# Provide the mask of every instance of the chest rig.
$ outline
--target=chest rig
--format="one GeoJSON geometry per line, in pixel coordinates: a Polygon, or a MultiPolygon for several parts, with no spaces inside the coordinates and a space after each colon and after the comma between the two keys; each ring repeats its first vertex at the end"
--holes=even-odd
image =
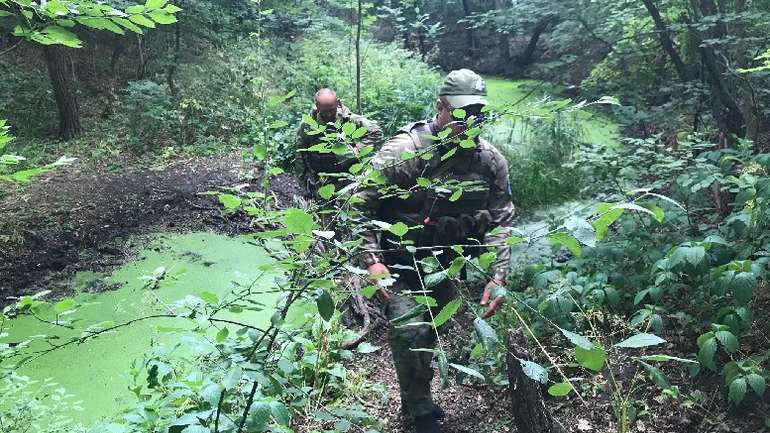
{"type": "MultiPolygon", "coordinates": [[[[383,200],[383,217],[391,223],[401,221],[411,226],[422,225],[422,230],[409,230],[415,235],[411,240],[423,245],[445,245],[463,242],[470,238],[481,239],[487,230],[491,217],[488,211],[493,181],[489,167],[482,162],[481,151],[478,147],[467,149],[458,148],[456,153],[445,161],[441,161],[441,155],[450,149],[441,145],[432,151],[434,156],[424,163],[421,176],[431,180],[432,185],[428,187],[416,186],[416,179],[412,179],[412,185],[398,185],[402,188],[411,190],[408,197],[391,197],[383,200]]],[[[400,133],[408,134],[414,145],[414,152],[418,154],[427,149],[433,144],[433,140],[426,136],[432,135],[430,123],[424,122],[417,122],[400,129],[400,133]]]]}

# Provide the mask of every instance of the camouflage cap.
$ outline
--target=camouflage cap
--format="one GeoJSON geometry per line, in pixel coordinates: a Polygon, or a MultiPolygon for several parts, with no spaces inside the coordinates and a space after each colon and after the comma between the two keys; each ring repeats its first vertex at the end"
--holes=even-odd
{"type": "Polygon", "coordinates": [[[461,108],[470,105],[478,104],[487,105],[488,103],[485,97],[487,94],[486,86],[481,76],[468,69],[453,70],[448,74],[443,83],[439,92],[439,96],[445,97],[450,104],[455,108],[461,108]]]}

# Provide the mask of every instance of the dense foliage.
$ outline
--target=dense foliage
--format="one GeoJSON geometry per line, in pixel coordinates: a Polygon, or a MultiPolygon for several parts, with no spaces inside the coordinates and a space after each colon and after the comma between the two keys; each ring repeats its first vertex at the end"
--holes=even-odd
{"type": "MultiPolygon", "coordinates": [[[[229,185],[210,193],[222,209],[221,218],[248,222],[250,239],[269,252],[273,262],[258,271],[281,296],[277,305],[261,305],[262,286],[232,284],[224,294],[193,294],[156,313],[123,323],[102,322],[84,329],[79,337],[63,343],[51,335],[36,335],[29,341],[6,343],[4,329],[16,316],[29,315],[53,326],[76,326],[78,305],[73,299],[46,299],[47,292],[14,298],[0,321],[0,420],[0,432],[84,430],[65,415],[80,408],[64,389],[17,374],[35,342],[50,344],[44,356],[55,356],[58,346],[79,344],[144,320],[174,319],[191,331],[194,351],[183,363],[170,359],[167,348],[155,348],[129,370],[134,405],[95,429],[108,432],[379,431],[384,427],[362,403],[382,396],[382,385],[366,380],[366,355],[380,349],[367,341],[352,349],[356,334],[343,325],[341,307],[348,298],[370,299],[393,279],[370,281],[357,264],[363,229],[377,229],[401,240],[390,247],[411,253],[427,287],[468,276],[459,297],[431,318],[440,341],[433,354],[443,386],[455,383],[507,387],[505,335],[510,328],[524,327],[536,357],[520,364],[553,397],[584,405],[588,396],[611,401],[615,430],[624,433],[665,405],[700,415],[719,406],[746,414],[745,425],[770,425],[767,403],[768,359],[767,283],[770,215],[770,51],[767,37],[770,9],[767,2],[707,0],[628,1],[466,0],[448,7],[446,2],[377,0],[360,6],[338,1],[226,1],[204,0],[125,2],[0,0],[0,190],[74,161],[121,170],[124,164],[161,166],[182,157],[237,152],[255,167],[256,192],[229,185]],[[522,94],[506,94],[479,126],[469,119],[471,137],[483,133],[507,156],[513,200],[523,218],[507,241],[515,256],[510,282],[494,291],[507,297],[505,306],[493,319],[481,320],[473,285],[484,278],[495,253],[492,245],[476,258],[454,245],[458,257],[445,270],[434,257],[420,259],[407,236],[414,226],[367,220],[357,213],[350,192],[359,187],[381,188],[388,195],[408,197],[413,191],[387,185],[370,163],[375,147],[362,148],[349,171],[340,175],[351,187],[324,186],[316,199],[278,208],[269,186],[293,161],[296,126],[302,119],[322,140],[308,151],[343,154],[362,133],[351,122],[331,130],[307,116],[316,89],[330,85],[349,107],[380,123],[388,136],[406,123],[431,116],[441,73],[437,68],[472,67],[489,75],[538,78],[555,84],[527,81],[522,94]],[[442,344],[441,328],[466,314],[474,328],[459,356],[442,344]],[[264,328],[248,321],[248,312],[276,311],[264,328]],[[624,139],[596,131],[609,119],[620,124],[624,139]],[[49,426],[37,425],[33,415],[48,417],[49,426]],[[357,47],[356,26],[365,32],[357,47]]],[[[145,277],[147,293],[161,289],[175,277],[161,267],[145,277]]],[[[419,186],[463,195],[462,187],[422,178],[419,186]]],[[[474,145],[440,132],[436,140],[462,147],[474,145]]],[[[436,300],[416,294],[419,315],[436,300]]],[[[402,158],[431,158],[433,149],[402,158]]]]}

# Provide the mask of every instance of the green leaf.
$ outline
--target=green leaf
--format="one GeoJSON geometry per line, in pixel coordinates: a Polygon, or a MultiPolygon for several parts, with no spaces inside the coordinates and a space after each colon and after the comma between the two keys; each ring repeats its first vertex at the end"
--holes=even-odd
{"type": "Polygon", "coordinates": [[[742,272],[735,275],[730,283],[730,287],[736,300],[739,304],[744,305],[752,298],[755,285],[756,285],[756,278],[752,272],[742,272]]]}
{"type": "Polygon", "coordinates": [[[75,308],[77,304],[75,300],[71,298],[65,298],[58,302],[53,306],[54,311],[57,315],[75,308]]]}
{"type": "Polygon", "coordinates": [[[249,431],[263,431],[269,422],[271,414],[271,409],[268,403],[264,401],[256,401],[252,406],[249,413],[248,423],[249,425],[249,431]]]}
{"type": "Polygon", "coordinates": [[[65,28],[58,26],[48,26],[39,32],[45,39],[37,41],[45,45],[56,44],[60,44],[72,48],[80,48],[82,45],[78,36],[65,28]]]}
{"type": "Polygon", "coordinates": [[[653,217],[658,223],[662,223],[663,222],[665,217],[665,213],[662,208],[656,205],[650,203],[646,203],[642,206],[647,209],[651,212],[653,217]]]}
{"type": "Polygon", "coordinates": [[[173,15],[166,12],[162,10],[155,10],[148,13],[149,17],[154,21],[159,24],[165,25],[172,24],[177,22],[177,18],[173,15]]]}
{"type": "Polygon", "coordinates": [[[421,187],[426,188],[431,187],[432,183],[429,179],[423,177],[418,177],[415,184],[421,187]]]}
{"type": "Polygon", "coordinates": [[[466,111],[461,108],[457,108],[452,111],[452,115],[455,119],[459,119],[464,120],[466,117],[466,111]]]}
{"type": "Polygon", "coordinates": [[[139,34],[143,34],[143,30],[135,24],[129,20],[125,18],[119,17],[113,17],[112,20],[117,23],[129,30],[135,33],[139,34]]]}
{"type": "Polygon", "coordinates": [[[737,350],[738,345],[738,341],[735,335],[728,331],[716,331],[715,336],[717,339],[724,347],[728,352],[733,353],[737,350]]]}
{"type": "Polygon", "coordinates": [[[360,127],[353,131],[350,135],[351,139],[358,139],[364,136],[368,131],[369,130],[365,127],[360,127]]]}
{"type": "Polygon", "coordinates": [[[334,312],[334,302],[330,294],[324,289],[319,295],[316,300],[318,311],[321,316],[325,321],[329,321],[332,317],[334,312]]]}
{"type": "Polygon", "coordinates": [[[447,269],[441,271],[425,275],[424,278],[425,287],[428,289],[432,288],[436,286],[442,282],[447,279],[448,273],[447,269]]]}
{"type": "Polygon", "coordinates": [[[756,373],[752,373],[746,376],[746,378],[748,383],[754,392],[758,397],[762,397],[764,395],[766,388],[766,382],[764,377],[756,373]]]}
{"type": "Polygon", "coordinates": [[[640,333],[624,340],[619,343],[615,344],[614,347],[627,348],[639,348],[651,346],[660,344],[666,342],[663,339],[653,334],[645,333],[640,333]]]}
{"type": "Polygon", "coordinates": [[[698,359],[702,365],[712,370],[712,371],[716,371],[716,366],[714,362],[714,356],[716,352],[717,346],[717,341],[715,337],[711,337],[702,342],[698,355],[698,359]]]}
{"type": "Polygon", "coordinates": [[[585,350],[590,350],[595,346],[590,340],[583,336],[561,328],[559,328],[563,335],[572,343],[576,346],[581,348],[585,350]]]}
{"type": "Polygon", "coordinates": [[[734,380],[730,383],[728,395],[728,400],[736,405],[740,404],[743,400],[745,396],[747,389],[747,384],[745,378],[740,377],[734,380]]]}
{"type": "Polygon", "coordinates": [[[655,355],[651,355],[643,356],[638,359],[641,359],[647,361],[663,362],[670,361],[675,361],[685,363],[697,363],[697,361],[661,354],[657,354],[655,355]]]}
{"type": "Polygon", "coordinates": [[[463,193],[463,189],[461,188],[459,188],[452,193],[448,200],[451,202],[455,202],[455,201],[459,200],[463,193]]]}
{"type": "Polygon", "coordinates": [[[446,356],[444,352],[440,351],[437,355],[437,363],[441,384],[443,388],[447,388],[449,386],[448,371],[448,364],[446,356]]]}
{"type": "Polygon", "coordinates": [[[147,0],[145,3],[145,8],[148,9],[156,9],[161,8],[167,4],[168,0],[147,0]]]}
{"type": "Polygon", "coordinates": [[[381,349],[381,347],[372,345],[371,343],[367,342],[361,342],[356,349],[359,353],[366,354],[372,353],[377,351],[381,349]]]}
{"type": "Polygon", "coordinates": [[[421,305],[423,305],[429,307],[437,307],[438,305],[436,299],[432,297],[427,295],[422,294],[420,295],[415,295],[413,299],[414,299],[414,301],[421,305]]]}
{"type": "Polygon", "coordinates": [[[216,294],[209,291],[203,291],[205,292],[201,292],[199,296],[202,300],[208,304],[215,305],[219,304],[219,299],[217,295],[216,294]]]}
{"type": "Polygon", "coordinates": [[[497,347],[499,340],[495,331],[485,320],[480,317],[476,317],[473,323],[475,332],[479,340],[483,345],[486,352],[492,352],[497,347]]]}
{"type": "Polygon", "coordinates": [[[448,365],[470,376],[472,376],[482,380],[485,380],[484,376],[476,370],[469,367],[452,363],[448,363],[448,365]]]}
{"type": "Polygon", "coordinates": [[[130,15],[131,14],[139,14],[143,13],[145,9],[145,5],[130,5],[132,6],[128,6],[125,10],[125,13],[130,15]]]}
{"type": "Polygon", "coordinates": [[[236,365],[229,371],[227,375],[225,375],[223,379],[222,384],[226,390],[231,390],[235,388],[240,382],[243,375],[243,371],[241,367],[236,365]]]}
{"type": "Polygon", "coordinates": [[[566,233],[561,232],[550,235],[546,238],[551,244],[558,245],[562,245],[568,249],[574,256],[579,257],[581,252],[581,249],[578,241],[571,235],[566,233]]]}
{"type": "Polygon", "coordinates": [[[238,208],[241,206],[242,200],[238,197],[234,195],[230,194],[219,194],[218,198],[220,202],[225,208],[227,210],[233,210],[238,208]]]}
{"type": "Polygon", "coordinates": [[[612,209],[613,204],[607,203],[600,203],[597,207],[597,212],[600,216],[590,223],[594,227],[596,235],[596,240],[599,241],[603,240],[610,227],[615,221],[621,217],[624,212],[624,209],[612,209]]]}
{"type": "Polygon", "coordinates": [[[656,367],[644,362],[641,362],[642,366],[649,374],[651,379],[659,388],[663,389],[667,389],[671,387],[670,383],[662,371],[656,367]]]}
{"type": "Polygon", "coordinates": [[[143,15],[129,15],[128,19],[132,22],[138,25],[149,28],[155,28],[156,26],[154,22],[143,15]]]}
{"type": "Polygon", "coordinates": [[[530,378],[535,381],[542,383],[548,383],[548,373],[546,369],[537,363],[528,360],[518,359],[520,364],[523,372],[530,378]]]}
{"type": "Polygon", "coordinates": [[[167,13],[172,14],[182,11],[183,10],[179,7],[173,4],[168,4],[164,9],[167,13]]]}
{"type": "Polygon", "coordinates": [[[371,285],[364,287],[361,291],[362,295],[366,297],[368,299],[370,299],[374,296],[378,289],[378,285],[371,285]]]}
{"type": "Polygon", "coordinates": [[[524,241],[524,238],[517,236],[510,236],[505,239],[506,246],[507,245],[511,246],[520,243],[524,241]]]}
{"type": "Polygon", "coordinates": [[[573,236],[582,244],[591,247],[595,247],[596,243],[596,235],[594,227],[582,218],[573,217],[565,221],[565,228],[570,231],[573,236]]]}
{"type": "Polygon", "coordinates": [[[224,327],[218,331],[215,337],[215,340],[220,343],[225,341],[229,335],[229,329],[226,327],[224,327]]]}
{"type": "Polygon", "coordinates": [[[399,237],[403,237],[409,230],[408,226],[402,222],[398,222],[398,223],[391,225],[388,229],[389,231],[399,237]]]}
{"type": "Polygon", "coordinates": [[[312,216],[303,210],[301,209],[294,208],[284,211],[283,223],[289,232],[293,234],[311,234],[314,222],[312,216]]]}
{"type": "Polygon", "coordinates": [[[271,401],[269,405],[270,405],[271,414],[277,423],[284,426],[288,426],[290,419],[288,410],[282,402],[278,401],[271,401]]]}
{"type": "Polygon", "coordinates": [[[356,125],[354,123],[350,122],[346,122],[342,127],[342,131],[345,135],[349,137],[354,133],[356,129],[356,125]]]}
{"type": "Polygon", "coordinates": [[[332,197],[334,193],[336,188],[334,184],[327,184],[318,189],[318,193],[320,197],[326,200],[328,200],[332,197]]]}
{"type": "Polygon", "coordinates": [[[486,252],[482,254],[478,257],[479,266],[482,270],[486,270],[494,261],[498,255],[494,252],[486,252]]]}
{"type": "Polygon", "coordinates": [[[568,395],[573,389],[571,383],[567,382],[562,382],[551,386],[548,390],[549,395],[556,397],[562,397],[568,395]]]}
{"type": "Polygon", "coordinates": [[[434,327],[438,328],[449,320],[459,309],[462,303],[462,301],[459,297],[450,302],[435,316],[433,321],[434,327]]]}
{"type": "Polygon", "coordinates": [[[575,357],[577,362],[583,367],[596,372],[600,371],[603,367],[606,360],[606,354],[605,349],[598,345],[594,345],[589,351],[579,346],[575,348],[575,357]]]}

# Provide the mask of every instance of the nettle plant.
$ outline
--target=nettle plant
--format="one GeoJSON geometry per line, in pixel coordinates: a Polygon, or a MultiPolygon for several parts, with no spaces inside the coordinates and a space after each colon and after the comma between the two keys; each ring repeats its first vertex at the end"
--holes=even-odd
{"type": "MultiPolygon", "coordinates": [[[[767,202],[770,195],[770,179],[767,175],[768,154],[753,154],[750,142],[739,139],[737,149],[720,149],[696,136],[673,147],[660,143],[659,137],[629,141],[630,146],[616,154],[584,156],[585,167],[593,165],[608,187],[604,193],[625,195],[624,185],[645,183],[649,186],[633,193],[652,194],[658,205],[639,203],[652,214],[623,215],[606,235],[607,239],[581,256],[557,263],[534,266],[521,276],[523,284],[533,287],[523,301],[546,318],[563,326],[580,322],[580,308],[616,314],[629,318],[625,325],[647,332],[670,332],[680,329],[694,337],[698,363],[688,363],[692,375],[704,370],[721,373],[724,383],[724,393],[732,404],[739,404],[749,395],[763,396],[767,374],[763,368],[766,354],[746,352],[743,348],[764,346],[752,327],[754,320],[752,306],[755,290],[766,274],[768,243],[766,228],[768,223],[767,202]],[[666,191],[667,198],[651,192],[656,189],[666,191]]],[[[666,383],[651,376],[658,385],[666,383]]]]}

